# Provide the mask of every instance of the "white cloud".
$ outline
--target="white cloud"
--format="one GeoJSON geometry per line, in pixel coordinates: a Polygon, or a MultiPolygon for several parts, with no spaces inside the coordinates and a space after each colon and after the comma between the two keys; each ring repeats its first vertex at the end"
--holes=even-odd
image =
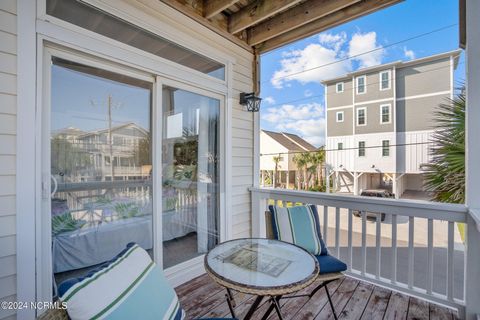
{"type": "Polygon", "coordinates": [[[268,96],[264,98],[263,97],[263,101],[264,101],[268,104],[273,105],[271,104],[275,104],[276,101],[275,100],[272,96],[268,96]]]}
{"type": "Polygon", "coordinates": [[[299,81],[302,85],[311,82],[319,82],[326,79],[336,77],[351,70],[351,65],[350,61],[342,61],[333,63],[339,59],[337,57],[339,52],[332,48],[328,48],[319,44],[314,43],[309,45],[302,50],[297,50],[282,54],[284,58],[280,62],[281,68],[274,73],[270,83],[276,88],[282,88],[287,83],[291,81],[299,81]]]}
{"type": "Polygon", "coordinates": [[[383,58],[385,54],[385,49],[381,46],[377,44],[377,37],[376,32],[369,32],[364,34],[360,33],[355,33],[349,43],[348,57],[357,56],[353,59],[359,61],[359,68],[369,67],[381,64],[383,58]]]}
{"type": "Polygon", "coordinates": [[[415,58],[416,56],[414,51],[410,49],[407,49],[407,47],[403,47],[403,51],[406,58],[410,60],[416,59],[415,58]]]}
{"type": "Polygon", "coordinates": [[[324,108],[321,104],[315,103],[307,103],[309,104],[291,105],[287,104],[276,108],[268,108],[262,116],[262,119],[266,121],[274,124],[275,130],[296,133],[311,143],[318,146],[323,145],[325,140],[325,129],[324,108]]]}
{"type": "Polygon", "coordinates": [[[327,79],[336,77],[352,71],[352,61],[358,61],[358,68],[368,67],[381,64],[386,52],[384,48],[377,43],[377,35],[374,31],[365,33],[355,32],[349,42],[346,32],[335,33],[323,33],[318,36],[318,43],[311,43],[303,49],[282,52],[282,58],[280,61],[280,68],[272,74],[271,83],[275,88],[280,89],[284,87],[289,87],[292,81],[297,81],[303,84],[311,82],[320,82],[327,79]],[[351,59],[341,60],[348,56],[355,56],[351,59]]]}

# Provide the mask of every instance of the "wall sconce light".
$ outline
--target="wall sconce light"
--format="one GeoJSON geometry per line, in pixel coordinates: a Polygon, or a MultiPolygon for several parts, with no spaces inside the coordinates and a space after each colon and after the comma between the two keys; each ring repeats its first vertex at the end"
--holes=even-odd
{"type": "Polygon", "coordinates": [[[371,167],[372,169],[376,167],[375,166],[374,163],[371,167]]]}
{"type": "Polygon", "coordinates": [[[261,100],[263,100],[259,97],[255,96],[255,95],[254,91],[250,93],[240,93],[240,104],[246,106],[248,111],[253,112],[258,112],[260,108],[261,100]]]}

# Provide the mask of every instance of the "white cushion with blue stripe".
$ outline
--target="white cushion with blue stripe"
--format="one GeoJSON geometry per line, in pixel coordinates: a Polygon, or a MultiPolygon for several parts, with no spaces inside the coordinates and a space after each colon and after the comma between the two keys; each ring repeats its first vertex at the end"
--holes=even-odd
{"type": "Polygon", "coordinates": [[[307,205],[303,206],[285,207],[273,206],[269,206],[272,216],[272,228],[276,239],[295,244],[305,249],[314,255],[324,255],[328,254],[326,246],[322,238],[318,216],[318,214],[315,206],[311,205],[307,205]]]}
{"type": "Polygon", "coordinates": [[[60,300],[67,303],[67,311],[72,320],[83,319],[139,319],[148,320],[152,319],[179,320],[184,318],[185,314],[181,308],[176,294],[163,275],[163,271],[153,262],[147,252],[136,244],[131,243],[115,258],[89,273],[86,277],[70,279],[61,283],[59,287],[60,300]]]}

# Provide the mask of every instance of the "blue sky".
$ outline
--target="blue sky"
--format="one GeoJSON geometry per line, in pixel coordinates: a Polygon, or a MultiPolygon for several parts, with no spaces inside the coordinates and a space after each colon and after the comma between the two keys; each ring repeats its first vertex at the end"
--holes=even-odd
{"type": "MultiPolygon", "coordinates": [[[[458,0],[406,0],[406,1],[337,27],[307,38],[265,54],[261,58],[261,95],[263,99],[261,110],[261,129],[296,133],[317,146],[323,145],[325,137],[324,104],[324,89],[320,81],[363,67],[399,60],[409,60],[458,49],[458,0]],[[362,55],[357,58],[335,63],[309,71],[304,70],[331,63],[346,57],[369,51],[376,48],[383,48],[368,54],[362,55]],[[406,40],[447,26],[451,27],[411,40],[406,40]],[[296,75],[287,77],[293,73],[296,75]]],[[[455,84],[461,83],[464,78],[464,58],[462,53],[459,65],[455,73],[455,84]]]]}

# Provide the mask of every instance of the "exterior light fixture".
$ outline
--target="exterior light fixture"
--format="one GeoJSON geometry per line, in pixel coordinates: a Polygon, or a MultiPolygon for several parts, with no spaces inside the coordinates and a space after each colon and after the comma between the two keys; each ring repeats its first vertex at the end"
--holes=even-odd
{"type": "Polygon", "coordinates": [[[263,100],[259,97],[255,96],[255,95],[254,91],[250,93],[240,93],[240,104],[246,106],[248,111],[253,112],[258,112],[260,108],[261,100],[263,100]]]}
{"type": "Polygon", "coordinates": [[[375,167],[374,163],[371,167],[371,168],[375,168],[375,167]]]}

